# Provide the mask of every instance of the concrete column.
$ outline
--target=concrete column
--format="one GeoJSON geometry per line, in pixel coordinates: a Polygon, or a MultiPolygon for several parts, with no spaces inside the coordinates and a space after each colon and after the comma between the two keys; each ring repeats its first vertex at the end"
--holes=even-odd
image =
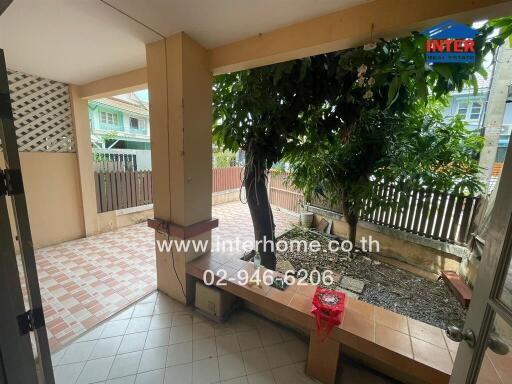
{"type": "MultiPolygon", "coordinates": [[[[211,147],[212,113],[212,75],[209,65],[207,50],[194,41],[184,33],[179,33],[146,46],[148,85],[150,104],[151,137],[153,174],[153,193],[155,218],[175,228],[182,228],[186,233],[189,228],[198,228],[198,223],[208,223],[211,219],[212,179],[212,151],[211,147]]],[[[183,302],[194,292],[187,288],[185,268],[187,263],[205,252],[201,250],[194,250],[192,245],[188,251],[178,251],[173,247],[172,252],[160,251],[157,244],[156,256],[158,289],[172,297],[183,302]]],[[[169,228],[161,228],[156,232],[156,240],[161,241],[170,238],[177,241],[181,239],[169,235],[169,228]]],[[[192,240],[211,240],[211,230],[200,230],[201,234],[193,236],[192,240]]]]}
{"type": "Polygon", "coordinates": [[[491,84],[484,122],[485,134],[485,143],[480,155],[480,159],[479,164],[482,169],[482,181],[487,185],[491,176],[493,165],[495,162],[500,134],[505,134],[508,132],[502,132],[503,128],[503,122],[509,85],[512,84],[512,69],[509,64],[512,59],[512,49],[506,42],[500,49],[497,56],[494,72],[491,84]]]}
{"type": "Polygon", "coordinates": [[[75,135],[77,156],[78,160],[80,180],[83,208],[83,212],[86,236],[90,236],[98,233],[97,209],[92,152],[91,137],[88,112],[88,101],[80,97],[77,85],[70,85],[70,94],[75,135]]]}

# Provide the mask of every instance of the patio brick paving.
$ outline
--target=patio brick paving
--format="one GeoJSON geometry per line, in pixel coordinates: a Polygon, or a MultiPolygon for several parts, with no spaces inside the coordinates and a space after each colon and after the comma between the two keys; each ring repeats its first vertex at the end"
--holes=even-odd
{"type": "MultiPolygon", "coordinates": [[[[36,250],[36,258],[42,298],[51,350],[56,351],[87,330],[156,289],[156,277],[154,241],[154,231],[142,223],[115,231],[72,241],[36,250]]],[[[212,243],[219,239],[234,239],[238,237],[242,240],[253,239],[253,230],[248,207],[238,202],[214,205],[212,215],[219,218],[219,227],[212,232],[212,243]]],[[[297,222],[297,217],[275,209],[274,214],[277,235],[281,234],[297,222]]],[[[24,279],[22,283],[24,289],[24,279]]]]}

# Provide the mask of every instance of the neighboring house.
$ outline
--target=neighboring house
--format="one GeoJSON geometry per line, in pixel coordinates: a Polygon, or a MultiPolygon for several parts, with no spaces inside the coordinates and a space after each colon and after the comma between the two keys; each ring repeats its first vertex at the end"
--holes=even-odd
{"type": "Polygon", "coordinates": [[[150,134],[149,111],[148,103],[141,100],[133,93],[94,100],[89,102],[89,117],[93,146],[99,148],[131,149],[146,150],[150,150],[150,134]]]}
{"type": "Polygon", "coordinates": [[[453,92],[449,100],[449,104],[444,112],[444,117],[453,117],[457,115],[461,116],[464,121],[466,121],[468,128],[473,131],[481,131],[483,123],[483,116],[485,112],[485,105],[487,101],[489,89],[489,81],[478,75],[478,91],[476,96],[472,87],[463,89],[461,92],[453,92]]]}

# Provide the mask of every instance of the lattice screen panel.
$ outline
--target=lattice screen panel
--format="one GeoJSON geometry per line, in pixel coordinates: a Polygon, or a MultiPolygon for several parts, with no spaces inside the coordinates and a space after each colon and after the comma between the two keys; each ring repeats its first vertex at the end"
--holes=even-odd
{"type": "Polygon", "coordinates": [[[8,71],[8,78],[17,137],[19,151],[36,152],[75,152],[75,142],[72,124],[71,107],[67,84],[34,76],[19,72],[8,71]]]}

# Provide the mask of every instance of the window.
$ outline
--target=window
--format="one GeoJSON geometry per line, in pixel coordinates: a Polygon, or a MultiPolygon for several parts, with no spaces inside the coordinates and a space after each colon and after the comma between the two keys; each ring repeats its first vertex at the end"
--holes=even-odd
{"type": "Polygon", "coordinates": [[[113,125],[117,125],[118,123],[118,118],[117,114],[102,111],[101,113],[100,111],[100,119],[101,123],[113,125]]]}
{"type": "Polygon", "coordinates": [[[457,115],[461,116],[464,120],[465,119],[467,114],[469,102],[459,102],[458,105],[457,115]]]}
{"type": "Polygon", "coordinates": [[[472,103],[472,105],[470,115],[470,120],[477,120],[481,117],[480,116],[482,109],[482,103],[478,101],[479,102],[476,101],[472,103]]]}
{"type": "Polygon", "coordinates": [[[131,117],[129,118],[130,128],[133,129],[143,129],[145,121],[144,120],[133,117],[131,117]]]}
{"type": "Polygon", "coordinates": [[[130,124],[130,128],[135,129],[139,129],[139,119],[131,117],[129,118],[130,124]]]}

